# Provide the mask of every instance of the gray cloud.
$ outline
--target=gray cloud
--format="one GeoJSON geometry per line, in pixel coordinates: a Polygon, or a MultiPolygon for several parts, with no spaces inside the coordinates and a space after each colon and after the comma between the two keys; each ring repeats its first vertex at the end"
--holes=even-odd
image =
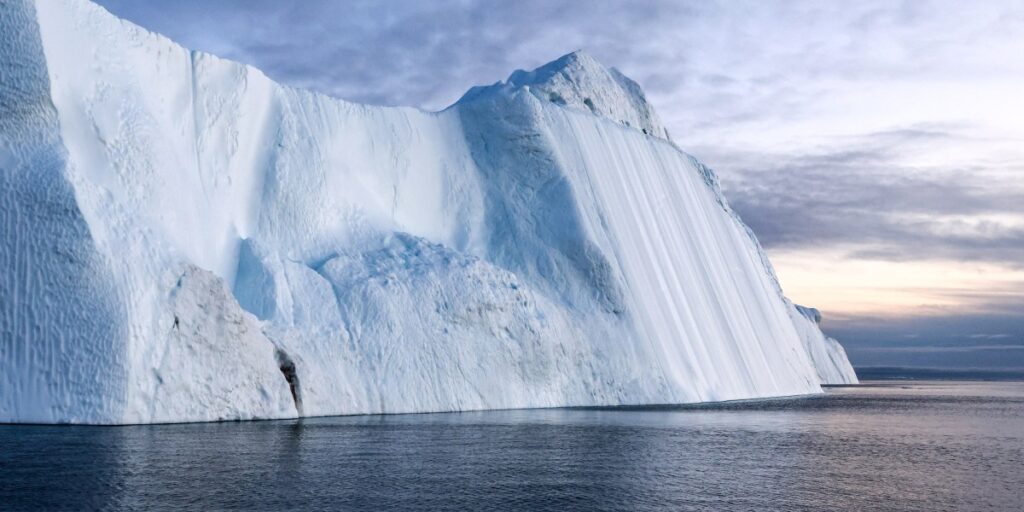
{"type": "MultiPolygon", "coordinates": [[[[869,77],[901,77],[948,72],[948,58],[966,44],[980,44],[993,38],[1010,37],[1024,27],[1024,9],[1011,3],[978,6],[949,1],[888,2],[719,2],[662,0],[589,2],[529,0],[518,2],[455,0],[390,2],[309,0],[301,2],[214,0],[179,0],[172,3],[131,0],[98,0],[114,12],[193,47],[254,64],[279,80],[360,101],[441,108],[473,84],[494,82],[518,67],[534,67],[569,51],[583,47],[608,64],[617,66],[645,86],[681,134],[688,124],[721,113],[726,120],[739,111],[787,115],[811,93],[826,94],[829,88],[818,85],[823,77],[853,80],[869,77]],[[716,96],[734,101],[710,102],[716,96]]],[[[962,73],[977,71],[976,58],[959,64],[962,73]]]]}
{"type": "Polygon", "coordinates": [[[1007,178],[1008,173],[1024,174],[1024,163],[1013,161],[922,169],[902,163],[906,153],[921,153],[940,146],[962,144],[967,137],[954,131],[918,127],[868,134],[837,144],[823,151],[803,154],[752,154],[733,149],[709,148],[713,158],[731,163],[723,179],[731,205],[748,222],[766,248],[796,248],[842,246],[851,247],[850,258],[901,261],[940,259],[995,262],[1017,267],[1024,265],[1024,187],[1007,178]]]}
{"type": "Polygon", "coordinates": [[[948,292],[972,295],[970,308],[954,307],[934,307],[929,313],[910,316],[826,315],[823,319],[823,327],[829,334],[841,339],[854,366],[902,366],[952,368],[998,368],[1024,370],[1024,299],[1024,283],[1018,282],[987,294],[966,290],[948,292]]]}
{"type": "Polygon", "coordinates": [[[965,353],[985,351],[1024,351],[1024,345],[988,345],[966,346],[920,346],[874,347],[860,348],[858,351],[868,353],[965,353]]]}
{"type": "MultiPolygon", "coordinates": [[[[118,0],[100,0],[110,10],[193,47],[256,65],[278,80],[296,86],[310,88],[355,101],[378,104],[411,105],[435,110],[448,105],[472,85],[504,79],[513,69],[536,66],[583,46],[608,63],[629,63],[645,56],[665,56],[661,49],[644,41],[633,30],[643,24],[657,32],[666,32],[693,14],[696,8],[685,3],[666,1],[647,2],[637,8],[618,2],[575,3],[532,0],[521,2],[470,2],[459,0],[442,0],[437,2],[309,1],[298,3],[261,1],[240,3],[230,1],[182,0],[169,4],[118,0]]],[[[686,22],[674,28],[685,29],[686,22]]]]}

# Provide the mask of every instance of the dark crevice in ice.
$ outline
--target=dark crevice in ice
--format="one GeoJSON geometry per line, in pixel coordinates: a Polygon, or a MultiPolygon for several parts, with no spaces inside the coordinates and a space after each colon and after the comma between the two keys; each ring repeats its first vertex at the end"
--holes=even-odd
{"type": "Polygon", "coordinates": [[[295,364],[291,358],[283,350],[277,349],[276,356],[280,370],[288,384],[293,400],[295,407],[301,417],[302,411],[301,388],[298,377],[295,364]]]}

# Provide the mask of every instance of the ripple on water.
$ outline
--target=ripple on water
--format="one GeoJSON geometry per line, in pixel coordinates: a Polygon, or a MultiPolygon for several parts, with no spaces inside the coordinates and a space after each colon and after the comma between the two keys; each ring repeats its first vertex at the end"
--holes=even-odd
{"type": "Polygon", "coordinates": [[[519,509],[524,510],[821,510],[834,509],[907,510],[1022,510],[1024,501],[1024,383],[937,382],[933,381],[831,388],[824,396],[692,406],[562,409],[328,418],[292,421],[119,427],[0,426],[0,509],[135,509],[186,508],[259,510],[309,508],[360,510],[402,509],[415,510],[519,509]]]}

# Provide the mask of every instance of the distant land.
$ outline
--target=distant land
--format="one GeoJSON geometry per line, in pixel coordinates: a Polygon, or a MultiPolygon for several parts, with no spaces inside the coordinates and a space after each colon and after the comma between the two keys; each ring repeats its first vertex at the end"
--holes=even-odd
{"type": "Polygon", "coordinates": [[[1024,369],[1003,369],[999,370],[981,369],[956,369],[938,368],[873,366],[871,367],[855,367],[858,378],[864,380],[964,380],[1003,381],[1024,380],[1024,369]]]}

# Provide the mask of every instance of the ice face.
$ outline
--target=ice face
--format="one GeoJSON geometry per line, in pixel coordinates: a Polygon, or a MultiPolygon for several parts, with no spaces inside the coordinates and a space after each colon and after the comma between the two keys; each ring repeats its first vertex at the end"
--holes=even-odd
{"type": "Polygon", "coordinates": [[[0,5],[1,114],[0,279],[0,421],[134,423],[549,406],[669,403],[820,393],[820,383],[856,381],[841,347],[783,297],[763,251],[723,198],[712,172],[673,145],[635,83],[578,52],[531,72],[515,72],[506,83],[475,89],[444,112],[365,106],[277,85],[253,68],[192,51],[116,18],[86,0],[18,0],[0,5]]]}

